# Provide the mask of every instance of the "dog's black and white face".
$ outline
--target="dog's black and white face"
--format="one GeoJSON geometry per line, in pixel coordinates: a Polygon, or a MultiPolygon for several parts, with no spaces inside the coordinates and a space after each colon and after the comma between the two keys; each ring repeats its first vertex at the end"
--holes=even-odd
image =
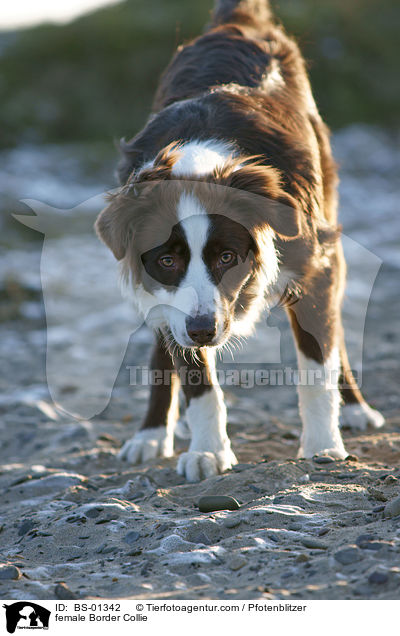
{"type": "Polygon", "coordinates": [[[287,205],[291,203],[282,193],[268,169],[236,162],[216,168],[204,178],[198,176],[186,178],[173,168],[180,154],[168,151],[150,167],[144,170],[113,198],[111,205],[101,214],[97,223],[97,232],[119,258],[124,258],[129,272],[135,303],[150,326],[163,332],[170,344],[175,343],[184,348],[221,347],[233,336],[251,331],[255,319],[248,320],[248,315],[259,311],[265,292],[277,281],[279,256],[273,241],[283,223],[286,236],[295,236],[298,230],[295,210],[287,205]]]}
{"type": "MultiPolygon", "coordinates": [[[[140,308],[153,326],[169,332],[176,343],[183,347],[220,346],[226,342],[234,330],[235,319],[242,313],[239,300],[243,288],[258,281],[257,292],[261,292],[261,276],[256,259],[257,249],[255,242],[247,228],[226,216],[211,213],[194,194],[184,192],[180,197],[177,207],[178,222],[173,226],[167,241],[143,253],[141,259],[146,275],[135,289],[140,308]]],[[[271,237],[270,246],[270,277],[272,283],[277,269],[277,259],[271,237]]]]}

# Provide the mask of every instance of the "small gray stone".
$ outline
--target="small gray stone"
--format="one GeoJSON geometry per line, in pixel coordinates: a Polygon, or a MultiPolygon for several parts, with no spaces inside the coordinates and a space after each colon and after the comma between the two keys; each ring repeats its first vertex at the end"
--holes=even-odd
{"type": "Polygon", "coordinates": [[[389,518],[395,517],[399,515],[400,515],[400,496],[399,496],[387,503],[384,509],[384,517],[389,518]]]}
{"type": "Polygon", "coordinates": [[[89,509],[84,513],[87,518],[97,518],[104,509],[103,507],[93,507],[89,509]]]}
{"type": "Polygon", "coordinates": [[[383,584],[387,582],[388,580],[388,576],[385,572],[374,571],[369,577],[368,579],[369,583],[374,584],[383,584]]]}
{"type": "Polygon", "coordinates": [[[240,508],[240,505],[237,500],[230,496],[214,495],[207,496],[201,497],[198,503],[199,510],[202,512],[211,512],[221,510],[236,510],[240,508]]]}
{"type": "Polygon", "coordinates": [[[323,455],[319,456],[315,456],[313,457],[313,461],[318,464],[325,464],[332,463],[336,460],[335,459],[328,455],[323,455]]]}
{"type": "Polygon", "coordinates": [[[338,551],[334,554],[334,558],[343,565],[346,565],[354,563],[362,559],[362,553],[358,546],[354,545],[350,545],[338,551]]]}
{"type": "Polygon", "coordinates": [[[254,464],[238,463],[232,467],[232,470],[235,472],[242,472],[246,470],[254,467],[254,464]]]}
{"type": "Polygon", "coordinates": [[[2,564],[1,566],[0,564],[0,580],[16,580],[20,578],[21,577],[21,573],[18,567],[17,567],[13,565],[2,564]]]}
{"type": "Polygon", "coordinates": [[[160,541],[160,547],[163,552],[190,552],[194,547],[193,543],[185,540],[180,536],[175,534],[171,534],[160,541]]]}
{"type": "Polygon", "coordinates": [[[55,595],[57,599],[62,600],[71,600],[79,598],[79,597],[70,590],[64,582],[59,582],[55,587],[55,595]]]}
{"type": "Polygon", "coordinates": [[[241,522],[241,518],[239,516],[235,515],[230,515],[232,516],[228,516],[224,521],[223,524],[225,527],[230,529],[239,526],[241,522]]]}
{"type": "Polygon", "coordinates": [[[227,565],[230,570],[235,571],[239,570],[247,564],[247,561],[243,556],[239,555],[235,555],[227,561],[227,565]]]}
{"type": "Polygon", "coordinates": [[[363,544],[367,543],[368,542],[373,541],[376,539],[375,535],[371,534],[362,534],[358,536],[356,540],[356,544],[360,547],[363,548],[363,544]]]}
{"type": "Polygon", "coordinates": [[[106,543],[104,543],[96,552],[99,554],[110,554],[115,552],[119,550],[118,549],[116,546],[109,545],[106,543]]]}
{"type": "Polygon", "coordinates": [[[382,502],[386,502],[388,498],[382,491],[376,488],[372,487],[371,486],[368,490],[369,494],[375,499],[382,502]]]}
{"type": "Polygon", "coordinates": [[[303,526],[301,523],[297,522],[291,522],[288,527],[288,530],[293,531],[298,531],[302,530],[303,526]]]}
{"type": "Polygon", "coordinates": [[[18,536],[23,536],[37,525],[32,519],[26,519],[26,520],[22,522],[18,528],[18,536]]]}
{"type": "Polygon", "coordinates": [[[324,550],[328,549],[328,545],[320,540],[316,538],[312,537],[305,537],[301,539],[301,543],[306,547],[312,549],[317,549],[324,550]]]}
{"type": "MultiPolygon", "coordinates": [[[[385,507],[386,506],[381,505],[376,507],[375,506],[372,510],[372,514],[373,513],[378,513],[384,511],[385,507]]],[[[371,514],[371,513],[367,513],[367,514],[371,514]]]]}
{"type": "Polygon", "coordinates": [[[198,544],[211,545],[211,543],[212,543],[210,539],[204,532],[200,532],[191,538],[191,542],[198,544]]]}
{"type": "Polygon", "coordinates": [[[391,474],[386,476],[383,482],[386,485],[390,485],[394,484],[398,482],[398,478],[396,478],[393,474],[392,476],[391,474]]]}
{"type": "Polygon", "coordinates": [[[136,531],[131,531],[127,533],[124,538],[124,542],[129,543],[127,544],[131,545],[137,541],[140,537],[140,533],[136,531]]]}

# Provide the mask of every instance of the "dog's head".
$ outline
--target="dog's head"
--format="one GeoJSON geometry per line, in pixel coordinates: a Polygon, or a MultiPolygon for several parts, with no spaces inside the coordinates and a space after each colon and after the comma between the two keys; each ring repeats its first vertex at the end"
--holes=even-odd
{"type": "Polygon", "coordinates": [[[274,239],[289,240],[299,234],[299,214],[294,199],[282,189],[279,173],[273,168],[261,165],[253,159],[231,159],[208,175],[201,177],[174,176],[173,166],[179,155],[176,149],[168,148],[159,155],[152,166],[131,177],[123,188],[111,197],[108,207],[100,213],[96,223],[97,233],[124,265],[136,304],[150,326],[161,331],[181,347],[222,346],[232,334],[241,332],[249,313],[256,311],[265,292],[276,282],[280,262],[274,239]]]}

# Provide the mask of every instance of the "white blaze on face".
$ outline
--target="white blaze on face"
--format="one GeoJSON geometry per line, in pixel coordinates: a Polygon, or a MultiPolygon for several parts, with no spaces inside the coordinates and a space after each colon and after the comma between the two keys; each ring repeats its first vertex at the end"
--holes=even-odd
{"type": "Polygon", "coordinates": [[[183,193],[177,207],[178,220],[182,225],[190,253],[187,270],[177,289],[173,291],[161,287],[151,292],[146,291],[141,284],[136,286],[134,290],[134,301],[138,308],[145,318],[148,325],[153,328],[170,328],[175,340],[181,345],[187,347],[195,345],[187,334],[186,325],[186,317],[194,317],[198,315],[215,314],[217,322],[216,344],[223,330],[223,321],[218,319],[221,315],[221,301],[219,292],[216,286],[212,281],[203,258],[203,250],[208,238],[210,226],[210,221],[206,210],[194,195],[183,193]]]}
{"type": "Polygon", "coordinates": [[[181,223],[188,245],[190,253],[190,259],[186,273],[174,295],[173,307],[165,308],[168,316],[168,322],[175,339],[181,344],[188,346],[193,344],[187,334],[186,327],[186,318],[189,316],[218,314],[220,297],[217,287],[212,281],[203,258],[203,251],[208,238],[210,227],[210,222],[207,212],[194,195],[183,193],[177,207],[178,219],[181,223]]]}

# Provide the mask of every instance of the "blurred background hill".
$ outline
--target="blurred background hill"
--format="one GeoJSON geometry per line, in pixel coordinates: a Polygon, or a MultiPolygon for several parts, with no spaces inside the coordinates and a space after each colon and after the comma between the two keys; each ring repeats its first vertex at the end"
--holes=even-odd
{"type": "MultiPolygon", "coordinates": [[[[144,123],[148,115],[157,81],[177,45],[200,33],[207,22],[213,2],[209,0],[190,2],[182,0],[126,0],[115,5],[95,11],[64,25],[44,24],[33,28],[0,32],[0,147],[9,148],[23,144],[105,142],[112,153],[114,139],[135,134],[144,123]]],[[[400,3],[395,0],[280,0],[273,3],[277,15],[289,32],[295,35],[308,62],[314,91],[321,113],[333,129],[357,122],[394,126],[399,123],[400,103],[400,83],[398,79],[398,36],[400,21],[400,3]]]]}

